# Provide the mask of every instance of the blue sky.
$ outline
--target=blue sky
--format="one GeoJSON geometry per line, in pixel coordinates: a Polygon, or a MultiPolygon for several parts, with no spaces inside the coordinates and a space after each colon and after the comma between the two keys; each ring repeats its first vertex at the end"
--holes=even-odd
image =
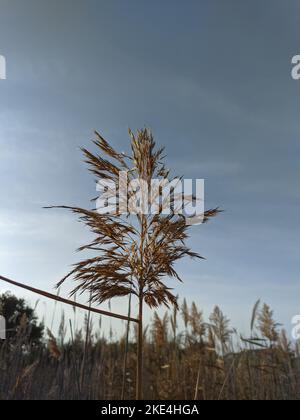
{"type": "MultiPolygon", "coordinates": [[[[299,32],[300,3],[296,0],[283,1],[273,0],[242,2],[238,0],[165,1],[105,0],[0,0],[0,53],[7,59],[7,81],[0,80],[0,260],[1,274],[51,291],[56,283],[80,257],[73,251],[90,237],[87,231],[69,214],[41,209],[48,204],[89,205],[89,199],[95,196],[95,186],[82,161],[79,146],[90,147],[94,129],[98,129],[115,147],[125,151],[128,146],[127,129],[147,126],[152,129],[158,143],[166,146],[169,166],[186,177],[206,178],[206,206],[221,206],[226,212],[206,226],[193,227],[190,242],[193,248],[208,259],[202,263],[183,261],[178,268],[186,282],[176,289],[180,295],[196,302],[208,314],[217,303],[232,320],[233,325],[244,330],[248,328],[251,309],[258,297],[267,302],[275,309],[277,317],[289,330],[291,317],[300,312],[299,255],[299,216],[300,195],[299,184],[300,82],[291,79],[291,57],[300,53],[299,32]]],[[[120,312],[126,311],[126,302],[118,302],[114,307],[120,312]]],[[[28,299],[35,300],[30,294],[24,294],[28,299]]],[[[1,292],[8,288],[0,285],[1,292]]],[[[20,295],[24,293],[9,288],[20,295]]]]}

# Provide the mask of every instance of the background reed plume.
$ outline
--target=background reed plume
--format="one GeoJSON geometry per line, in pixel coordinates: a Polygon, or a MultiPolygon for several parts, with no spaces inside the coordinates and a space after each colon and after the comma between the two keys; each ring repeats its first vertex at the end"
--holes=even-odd
{"type": "MultiPolygon", "coordinates": [[[[141,210],[137,210],[135,217],[129,214],[121,214],[119,206],[115,214],[100,214],[95,209],[91,210],[77,207],[59,206],[70,210],[79,215],[80,220],[84,222],[95,235],[95,240],[79,249],[94,251],[95,255],[76,264],[73,270],[58,284],[61,285],[67,278],[72,277],[78,283],[72,293],[88,291],[91,302],[100,304],[112,298],[133,294],[138,300],[139,308],[137,380],[136,386],[138,399],[142,398],[143,315],[143,306],[145,302],[150,308],[156,308],[161,305],[177,305],[177,300],[171,289],[163,282],[164,276],[181,280],[178,274],[175,270],[174,265],[178,260],[186,256],[197,258],[202,258],[186,246],[187,232],[188,227],[183,216],[176,214],[176,194],[171,195],[167,204],[162,191],[160,189],[156,201],[160,203],[158,214],[144,214],[141,210]],[[163,214],[166,204],[170,209],[170,215],[163,214]]],[[[100,134],[96,132],[95,144],[99,153],[94,154],[86,149],[82,149],[90,170],[96,177],[96,181],[103,180],[113,181],[118,190],[121,186],[119,180],[120,171],[128,171],[128,183],[135,179],[144,180],[150,192],[152,179],[167,179],[171,182],[179,178],[170,178],[170,171],[164,165],[163,149],[157,148],[151,132],[145,128],[135,134],[129,129],[131,144],[131,155],[117,152],[100,134]]],[[[219,212],[217,208],[205,212],[203,216],[204,223],[219,212]]],[[[195,197],[183,196],[183,202],[190,202],[195,197]]],[[[124,202],[118,204],[124,207],[124,202]]]]}

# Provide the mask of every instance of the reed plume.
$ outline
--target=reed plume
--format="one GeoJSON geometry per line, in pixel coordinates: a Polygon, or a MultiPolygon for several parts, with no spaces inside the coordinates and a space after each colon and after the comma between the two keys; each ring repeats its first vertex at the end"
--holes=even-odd
{"type": "MultiPolygon", "coordinates": [[[[100,304],[115,297],[127,296],[131,294],[137,298],[139,307],[137,382],[137,399],[141,399],[142,395],[143,309],[144,303],[151,308],[162,306],[178,305],[176,297],[163,281],[164,277],[181,280],[173,265],[183,257],[203,258],[185,245],[188,227],[184,217],[176,213],[175,202],[176,196],[172,195],[168,203],[160,188],[155,201],[160,203],[157,214],[145,214],[140,208],[135,212],[136,220],[129,211],[124,215],[120,208],[124,209],[124,204],[119,196],[118,209],[114,214],[101,214],[94,209],[65,206],[57,206],[68,209],[79,216],[80,220],[88,226],[95,236],[93,241],[79,248],[80,251],[86,250],[93,251],[95,255],[76,264],[71,272],[59,282],[58,287],[71,276],[77,283],[72,293],[85,292],[90,293],[90,301],[100,304]],[[170,204],[170,211],[168,215],[163,214],[166,206],[170,204]]],[[[97,131],[94,143],[99,153],[94,154],[86,149],[82,149],[90,171],[98,181],[104,179],[113,182],[117,188],[121,187],[119,175],[121,171],[127,171],[129,182],[135,179],[142,180],[151,192],[151,180],[166,178],[171,182],[179,178],[170,178],[170,170],[164,166],[164,148],[158,148],[150,131],[143,128],[135,134],[129,129],[131,149],[131,155],[117,152],[97,131]]],[[[206,211],[202,216],[204,222],[219,213],[217,208],[206,211]]],[[[183,196],[184,202],[189,202],[195,197],[183,196]]],[[[130,191],[129,199],[133,197],[130,191]]]]}

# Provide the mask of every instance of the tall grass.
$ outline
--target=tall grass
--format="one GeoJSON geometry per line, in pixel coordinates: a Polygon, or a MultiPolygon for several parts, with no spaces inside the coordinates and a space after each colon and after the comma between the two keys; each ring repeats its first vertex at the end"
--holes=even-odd
{"type": "MultiPolygon", "coordinates": [[[[180,315],[178,311],[166,312],[162,318],[156,312],[149,328],[144,331],[144,398],[148,399],[247,400],[279,400],[300,399],[300,363],[298,347],[290,344],[285,332],[279,330],[279,326],[273,319],[273,313],[267,305],[255,308],[255,315],[251,322],[252,333],[249,338],[241,337],[230,325],[228,319],[219,308],[215,308],[207,323],[195,303],[190,308],[185,301],[180,315]]],[[[0,344],[0,400],[11,399],[85,399],[134,399],[136,383],[136,359],[137,343],[134,334],[127,343],[127,326],[121,338],[104,338],[100,325],[94,325],[92,317],[88,315],[84,326],[80,329],[75,326],[76,322],[62,318],[60,327],[56,337],[50,330],[41,345],[33,345],[29,340],[29,333],[26,319],[22,318],[17,335],[13,338],[0,344]],[[126,348],[126,363],[124,366],[124,356],[126,348]]]]}

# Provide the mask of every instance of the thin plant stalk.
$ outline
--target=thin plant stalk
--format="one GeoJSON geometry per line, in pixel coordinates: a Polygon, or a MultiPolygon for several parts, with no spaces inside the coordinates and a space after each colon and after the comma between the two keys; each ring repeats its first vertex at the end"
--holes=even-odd
{"type": "Polygon", "coordinates": [[[86,333],[84,347],[83,359],[82,361],[81,370],[80,385],[81,389],[82,389],[84,381],[85,366],[86,362],[86,357],[88,345],[90,330],[91,308],[91,295],[90,293],[89,309],[88,313],[86,329],[86,333]]]}
{"type": "MultiPolygon", "coordinates": [[[[127,323],[126,334],[125,344],[125,348],[123,364],[123,380],[122,385],[121,400],[124,400],[125,396],[126,375],[127,368],[128,354],[129,342],[130,326],[130,322],[128,319],[127,323]]],[[[130,318],[131,314],[131,304],[132,296],[130,293],[129,297],[128,312],[128,318],[130,318]]]]}
{"type": "MultiPolygon", "coordinates": [[[[79,397],[81,394],[81,390],[82,390],[79,379],[78,371],[77,366],[77,361],[75,356],[74,361],[75,373],[76,379],[76,383],[79,397]]],[[[73,331],[72,324],[71,320],[69,318],[69,321],[71,337],[73,348],[75,348],[75,343],[73,331]]]]}
{"type": "Polygon", "coordinates": [[[142,376],[143,368],[143,297],[141,296],[139,300],[139,312],[138,321],[139,319],[138,328],[138,334],[137,355],[137,369],[136,390],[136,400],[142,400],[143,396],[143,392],[142,388],[143,384],[142,376]]]}
{"type": "Polygon", "coordinates": [[[198,370],[196,384],[194,398],[195,402],[198,398],[198,394],[200,381],[201,369],[202,364],[201,357],[200,357],[198,370]]]}
{"type": "Polygon", "coordinates": [[[75,307],[85,310],[93,312],[98,314],[107,316],[123,320],[129,320],[136,323],[140,322],[134,318],[127,319],[129,318],[126,316],[110,312],[98,309],[81,304],[68,299],[63,298],[57,295],[52,294],[36,288],[11,280],[5,277],[0,275],[0,280],[5,282],[32,292],[53,300],[59,302],[75,307]]]}

